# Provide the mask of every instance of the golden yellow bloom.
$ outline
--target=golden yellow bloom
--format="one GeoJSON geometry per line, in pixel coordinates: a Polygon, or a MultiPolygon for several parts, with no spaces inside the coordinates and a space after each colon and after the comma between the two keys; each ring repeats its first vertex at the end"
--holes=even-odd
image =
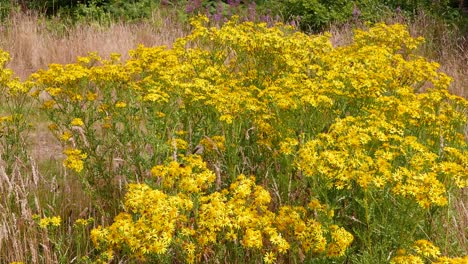
{"type": "Polygon", "coordinates": [[[162,118],[166,116],[166,114],[162,112],[157,112],[156,115],[158,118],[162,118]]]}
{"type": "Polygon", "coordinates": [[[60,137],[61,140],[65,142],[67,141],[73,136],[71,132],[67,131],[65,131],[60,137]]]}
{"type": "Polygon", "coordinates": [[[345,251],[353,241],[354,239],[353,235],[345,230],[344,228],[336,226],[337,225],[333,225],[330,227],[332,240],[333,242],[328,245],[327,251],[327,255],[330,256],[343,256],[345,252],[345,251]]]}
{"type": "Polygon", "coordinates": [[[128,105],[124,102],[120,101],[116,103],[115,106],[117,108],[124,108],[128,105]]]}
{"type": "Polygon", "coordinates": [[[435,261],[431,263],[433,264],[464,264],[468,263],[468,256],[464,256],[466,257],[452,257],[454,258],[448,257],[440,257],[435,261]]]}
{"type": "Polygon", "coordinates": [[[69,168],[76,171],[76,172],[80,172],[84,169],[84,164],[83,160],[87,158],[87,154],[86,153],[82,153],[81,150],[77,149],[73,149],[69,148],[69,149],[64,150],[64,154],[67,156],[63,163],[65,167],[69,168]]]}
{"type": "Polygon", "coordinates": [[[55,216],[53,217],[46,217],[39,220],[39,226],[42,228],[47,228],[48,226],[57,227],[61,225],[61,217],[59,216],[55,216]]]}
{"type": "Polygon", "coordinates": [[[417,240],[414,244],[414,248],[417,253],[423,255],[423,256],[428,257],[434,258],[440,255],[441,254],[439,248],[433,245],[430,241],[424,240],[417,240]]]}
{"type": "Polygon", "coordinates": [[[84,123],[82,119],[80,118],[74,118],[71,122],[70,124],[73,126],[77,126],[81,127],[84,126],[84,123]]]}
{"type": "MultiPolygon", "coordinates": [[[[367,203],[389,198],[397,202],[407,198],[423,209],[448,204],[447,194],[452,188],[468,186],[466,139],[463,130],[466,125],[466,100],[448,94],[451,78],[439,71],[439,65],[412,53],[423,40],[411,37],[406,26],[378,24],[365,30],[356,30],[353,43],[337,47],[332,46],[329,33],[317,36],[296,32],[285,26],[231,20],[219,27],[209,27],[207,17],[192,20],[193,32],[169,47],[139,47],[129,52],[129,60],[122,61],[119,54],[112,54],[108,61],[94,54],[79,59],[72,65],[53,65],[30,76],[33,84],[24,85],[14,78],[11,71],[3,68],[9,59],[9,55],[0,51],[0,86],[7,88],[7,95],[34,87],[36,94],[48,94],[53,100],[40,102],[44,111],[56,120],[55,134],[64,141],[71,140],[70,126],[92,125],[96,132],[89,145],[100,144],[96,153],[82,153],[82,140],[76,140],[76,149],[66,149],[64,166],[78,172],[95,166],[95,159],[85,160],[88,156],[102,156],[103,151],[118,155],[126,163],[110,173],[123,173],[132,182],[142,182],[135,176],[148,169],[148,163],[169,156],[173,158],[151,168],[152,185],[129,184],[122,211],[108,227],[99,227],[91,232],[91,240],[101,252],[101,261],[112,259],[114,253],[128,254],[129,261],[146,261],[149,256],[170,254],[179,257],[177,250],[182,250],[188,263],[204,260],[205,256],[216,255],[228,243],[245,250],[246,255],[261,253],[265,262],[274,262],[283,254],[302,252],[309,257],[341,257],[355,240],[352,234],[333,223],[334,208],[320,201],[337,198],[346,205],[337,209],[338,222],[353,216],[345,214],[355,210],[347,205],[361,204],[368,210],[376,205],[367,203]],[[291,199],[290,191],[321,198],[310,201],[306,207],[282,205],[290,203],[305,205],[308,198],[291,199]],[[197,144],[205,148],[206,164],[200,156],[186,153],[197,144]],[[245,173],[234,179],[236,171],[245,173]],[[248,174],[258,171],[257,178],[248,174]]],[[[394,258],[393,263],[420,263],[423,258],[441,258],[437,248],[428,242],[417,241],[408,251],[415,255],[400,255],[394,258]]],[[[112,160],[104,154],[104,164],[111,164],[112,160]]],[[[85,219],[75,222],[85,225],[85,219]]],[[[380,219],[371,215],[368,220],[380,219]]]]}
{"type": "Polygon", "coordinates": [[[0,123],[5,122],[12,122],[13,120],[13,116],[11,115],[7,115],[9,116],[4,116],[0,117],[0,123]]]}
{"type": "Polygon", "coordinates": [[[83,227],[88,225],[94,222],[94,218],[90,217],[92,218],[85,219],[81,219],[81,218],[76,220],[74,224],[75,227],[79,227],[83,226],[83,227]]]}
{"type": "Polygon", "coordinates": [[[424,264],[424,262],[422,258],[418,256],[412,255],[406,255],[402,256],[397,256],[391,259],[390,263],[393,264],[424,264]]]}
{"type": "Polygon", "coordinates": [[[276,259],[276,257],[275,253],[271,252],[267,252],[267,254],[266,252],[263,259],[266,264],[275,263],[276,259]]]}
{"type": "Polygon", "coordinates": [[[93,101],[97,99],[98,94],[96,93],[95,93],[88,91],[86,97],[87,100],[89,101],[93,101]]]}
{"type": "Polygon", "coordinates": [[[44,101],[44,102],[42,106],[45,109],[51,109],[56,105],[56,101],[54,100],[48,100],[44,101]]]}
{"type": "Polygon", "coordinates": [[[262,236],[261,231],[257,230],[249,229],[248,228],[245,232],[242,242],[243,245],[248,248],[261,248],[263,244],[262,241],[262,236]]]}
{"type": "Polygon", "coordinates": [[[293,138],[287,138],[282,142],[280,144],[280,152],[285,155],[289,155],[293,154],[294,147],[295,148],[298,144],[298,140],[293,138]]]}

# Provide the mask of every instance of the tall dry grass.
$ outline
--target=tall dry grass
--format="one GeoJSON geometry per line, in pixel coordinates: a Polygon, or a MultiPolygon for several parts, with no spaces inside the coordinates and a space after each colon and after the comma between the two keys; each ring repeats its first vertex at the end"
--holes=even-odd
{"type": "Polygon", "coordinates": [[[160,11],[154,13],[151,20],[144,22],[131,24],[125,23],[114,23],[107,27],[100,26],[92,23],[85,24],[81,23],[75,26],[65,27],[60,20],[54,21],[47,20],[34,14],[13,13],[8,22],[0,28],[0,48],[9,52],[12,58],[9,67],[16,72],[19,77],[23,79],[39,69],[46,68],[48,64],[53,63],[64,64],[74,62],[77,56],[83,56],[90,52],[98,52],[103,58],[114,52],[122,54],[124,59],[129,49],[133,49],[140,44],[148,46],[163,45],[170,46],[176,38],[183,37],[187,33],[186,27],[177,21],[176,16],[168,9],[166,12],[160,11]]]}
{"type": "Polygon", "coordinates": [[[90,201],[82,190],[80,184],[75,180],[67,176],[64,170],[59,167],[60,162],[50,162],[47,167],[37,165],[34,159],[26,161],[18,161],[14,170],[10,175],[6,173],[4,167],[0,165],[0,263],[22,262],[27,263],[63,263],[64,251],[74,252],[73,239],[76,239],[71,234],[74,221],[80,217],[90,217],[94,215],[89,211],[90,201]],[[49,216],[60,216],[67,221],[63,222],[59,232],[70,235],[62,237],[60,242],[61,250],[57,249],[56,241],[51,233],[45,229],[39,227],[35,215],[42,217],[49,216]]]}
{"type": "Polygon", "coordinates": [[[410,31],[413,35],[422,36],[426,39],[421,51],[421,55],[432,59],[440,63],[442,71],[450,75],[453,79],[451,90],[454,93],[468,98],[468,35],[461,29],[455,26],[449,26],[424,14],[420,14],[412,22],[400,17],[395,22],[404,23],[408,25],[410,31]]]}

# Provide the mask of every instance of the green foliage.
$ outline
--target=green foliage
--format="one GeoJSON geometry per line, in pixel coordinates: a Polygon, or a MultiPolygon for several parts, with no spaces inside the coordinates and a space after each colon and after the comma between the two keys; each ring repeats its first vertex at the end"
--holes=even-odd
{"type": "Polygon", "coordinates": [[[298,21],[302,29],[315,31],[324,28],[333,23],[343,23],[348,21],[353,18],[357,19],[364,16],[366,19],[375,20],[381,17],[387,10],[385,6],[377,0],[346,1],[346,0],[333,1],[317,0],[288,0],[284,1],[279,1],[279,4],[275,5],[276,11],[283,13],[286,20],[291,20],[298,21]]]}
{"type": "Polygon", "coordinates": [[[115,18],[122,20],[134,20],[151,17],[152,11],[159,6],[158,1],[150,0],[129,1],[123,0],[115,0],[111,2],[113,3],[108,4],[106,8],[109,13],[115,18]]]}
{"type": "Polygon", "coordinates": [[[111,21],[132,21],[145,19],[151,17],[152,13],[159,5],[159,1],[149,0],[126,1],[122,0],[105,1],[91,0],[89,2],[77,5],[72,11],[74,19],[78,21],[94,20],[106,24],[111,21]]]}
{"type": "Polygon", "coordinates": [[[11,11],[16,10],[17,10],[19,6],[14,3],[10,0],[0,0],[0,21],[4,21],[9,15],[11,11]]]}
{"type": "Polygon", "coordinates": [[[376,0],[338,1],[312,0],[288,0],[284,1],[274,1],[270,4],[275,11],[284,14],[285,20],[299,20],[302,29],[315,31],[323,29],[333,23],[344,23],[344,22],[361,20],[374,22],[379,21],[384,17],[396,12],[411,18],[421,12],[428,13],[436,17],[442,18],[450,22],[456,22],[461,17],[460,12],[453,4],[450,0],[437,1],[421,0],[412,1],[404,0],[386,0],[388,1],[376,0]]]}

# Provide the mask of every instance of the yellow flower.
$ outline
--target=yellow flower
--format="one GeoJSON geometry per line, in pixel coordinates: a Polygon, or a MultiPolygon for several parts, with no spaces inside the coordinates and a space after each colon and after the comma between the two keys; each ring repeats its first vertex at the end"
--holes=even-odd
{"type": "Polygon", "coordinates": [[[48,224],[49,226],[50,219],[48,218],[42,218],[41,220],[40,218],[39,225],[42,228],[47,228],[48,224]]]}
{"type": "Polygon", "coordinates": [[[61,140],[65,142],[67,141],[73,136],[71,132],[67,131],[65,131],[60,137],[61,140]]]}
{"type": "Polygon", "coordinates": [[[276,259],[276,257],[275,253],[271,252],[267,252],[267,254],[266,252],[263,259],[266,264],[275,263],[276,259]]]}
{"type": "Polygon", "coordinates": [[[74,224],[75,227],[86,226],[94,222],[94,218],[90,217],[92,218],[85,219],[81,219],[81,218],[76,220],[74,224]]]}
{"type": "Polygon", "coordinates": [[[77,126],[81,127],[84,126],[84,123],[82,119],[80,118],[74,118],[71,122],[70,124],[73,126],[77,126]]]}
{"type": "Polygon", "coordinates": [[[86,97],[87,100],[89,101],[93,101],[97,99],[98,94],[96,93],[95,93],[88,91],[86,97]]]}
{"type": "Polygon", "coordinates": [[[260,230],[248,229],[245,232],[242,242],[243,246],[247,247],[248,248],[261,248],[263,244],[262,239],[262,235],[260,230]]]}
{"type": "Polygon", "coordinates": [[[343,256],[346,250],[353,241],[354,239],[353,235],[345,230],[344,228],[336,226],[337,225],[333,225],[330,227],[332,240],[333,242],[328,245],[327,254],[329,256],[343,256]]]}
{"type": "Polygon", "coordinates": [[[425,240],[417,240],[414,244],[415,251],[419,254],[424,255],[422,256],[434,258],[440,255],[441,254],[439,248],[434,245],[429,241],[425,240]]]}
{"type": "Polygon", "coordinates": [[[48,100],[44,101],[44,102],[42,106],[43,109],[51,109],[56,105],[56,101],[54,100],[48,100]]]}
{"type": "Polygon", "coordinates": [[[64,161],[63,163],[65,167],[69,168],[76,171],[76,172],[80,172],[84,169],[84,164],[83,160],[87,158],[87,154],[86,153],[82,153],[81,150],[77,149],[70,149],[65,149],[64,153],[67,157],[64,161]]]}
{"type": "Polygon", "coordinates": [[[424,264],[424,262],[422,258],[418,256],[412,255],[406,255],[402,256],[397,256],[391,259],[390,263],[393,264],[424,264]]]}
{"type": "Polygon", "coordinates": [[[51,225],[56,227],[59,226],[60,226],[61,222],[61,217],[59,216],[55,216],[50,219],[50,223],[51,225]]]}
{"type": "Polygon", "coordinates": [[[285,155],[289,155],[293,154],[294,149],[298,144],[299,143],[297,139],[287,137],[284,141],[280,143],[280,152],[285,155]]]}
{"type": "Polygon", "coordinates": [[[115,106],[117,108],[124,108],[128,105],[124,102],[120,101],[116,103],[115,106]]]}
{"type": "Polygon", "coordinates": [[[46,228],[49,226],[57,227],[61,225],[61,217],[59,216],[56,216],[52,217],[46,217],[39,220],[39,225],[40,227],[45,229],[46,228]]]}

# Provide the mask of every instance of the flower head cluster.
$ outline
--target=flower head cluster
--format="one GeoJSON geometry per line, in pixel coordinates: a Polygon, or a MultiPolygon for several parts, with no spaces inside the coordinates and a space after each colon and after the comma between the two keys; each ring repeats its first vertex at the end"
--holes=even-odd
{"type": "Polygon", "coordinates": [[[4,95],[9,96],[16,96],[27,93],[31,87],[31,83],[22,83],[17,76],[15,78],[13,71],[10,69],[6,68],[6,64],[10,61],[10,54],[0,49],[0,90],[4,95]]]}
{"type": "Polygon", "coordinates": [[[418,263],[422,264],[426,263],[425,260],[431,260],[431,263],[436,264],[458,264],[467,263],[468,259],[468,256],[462,257],[455,257],[453,258],[445,256],[441,256],[440,249],[431,242],[427,240],[417,240],[413,245],[408,251],[404,250],[400,250],[398,255],[391,259],[390,263],[393,264],[414,264],[412,263],[418,264],[418,263]]]}
{"type": "Polygon", "coordinates": [[[65,165],[64,166],[77,172],[81,172],[83,170],[84,166],[84,162],[83,160],[87,158],[87,154],[78,149],[74,149],[70,148],[65,150],[64,149],[64,154],[67,156],[63,163],[65,165]]]}
{"type": "Polygon", "coordinates": [[[166,165],[153,167],[153,174],[161,179],[163,188],[166,192],[152,188],[144,184],[130,184],[125,200],[125,211],[118,215],[111,226],[105,228],[101,227],[93,230],[91,237],[96,246],[102,250],[111,250],[117,253],[125,248],[134,257],[146,257],[166,254],[170,248],[179,246],[184,249],[186,260],[190,262],[200,260],[206,250],[212,247],[232,243],[237,244],[244,250],[265,252],[264,259],[270,262],[278,256],[288,254],[293,247],[300,247],[306,252],[322,253],[332,257],[342,256],[353,240],[353,236],[343,228],[335,225],[328,226],[321,224],[306,208],[284,206],[276,213],[270,209],[271,197],[268,191],[255,183],[255,178],[239,175],[236,180],[230,187],[219,192],[201,192],[205,187],[214,181],[199,156],[184,157],[183,163],[171,162],[166,165]],[[331,239],[326,239],[329,231],[331,239]]]}
{"type": "Polygon", "coordinates": [[[42,218],[41,219],[39,215],[33,215],[33,219],[37,220],[40,227],[46,229],[50,226],[51,227],[59,227],[61,224],[62,220],[60,216],[46,217],[42,218]]]}
{"type": "MultiPolygon", "coordinates": [[[[44,104],[44,109],[51,112],[62,130],[69,125],[71,115],[80,117],[92,126],[88,134],[109,139],[98,138],[94,142],[106,142],[109,152],[121,155],[123,160],[134,160],[130,154],[164,142],[176,153],[199,143],[208,151],[222,150],[231,143],[243,142],[252,143],[262,155],[276,157],[278,153],[292,160],[298,152],[297,165],[309,176],[324,176],[329,187],[351,188],[354,183],[365,189],[390,187],[394,193],[406,197],[414,197],[422,207],[446,204],[445,187],[441,178],[448,178],[459,187],[467,185],[466,170],[466,141],[462,133],[467,120],[464,112],[468,107],[467,100],[447,93],[451,80],[448,76],[438,71],[439,64],[415,55],[414,51],[423,39],[410,37],[406,26],[378,24],[367,30],[356,30],[353,44],[337,47],[332,47],[329,34],[309,36],[282,25],[270,26],[233,19],[219,28],[209,28],[205,17],[193,21],[193,33],[177,40],[173,48],[141,46],[130,52],[130,59],[123,63],[115,53],[110,60],[105,60],[93,53],[69,65],[50,65],[48,70],[39,71],[31,76],[37,87],[51,96],[44,104]],[[189,142],[164,131],[169,127],[177,127],[195,134],[184,139],[201,138],[201,142],[189,142]],[[223,130],[224,136],[209,138],[201,135],[218,134],[223,130]],[[121,144],[111,144],[117,139],[122,140],[121,144]],[[132,127],[139,127],[138,132],[134,134],[132,127]],[[102,132],[98,125],[108,130],[102,132]],[[124,147],[133,144],[133,148],[124,147]]],[[[158,153],[149,151],[140,160],[155,160],[158,153]]],[[[73,124],[83,126],[80,120],[74,119],[73,124]]],[[[87,153],[98,157],[100,153],[87,153]]],[[[101,145],[92,149],[102,149],[101,145]]]]}
{"type": "Polygon", "coordinates": [[[182,158],[182,163],[174,161],[169,162],[167,165],[158,165],[153,167],[151,171],[152,175],[162,181],[163,188],[169,192],[172,190],[176,190],[188,193],[198,193],[206,191],[212,184],[215,178],[215,174],[207,168],[206,164],[199,155],[191,155],[182,158]]]}
{"type": "Polygon", "coordinates": [[[459,151],[452,148],[446,148],[447,153],[442,156],[419,141],[415,136],[405,135],[405,129],[400,122],[392,121],[381,115],[370,115],[365,117],[347,117],[336,121],[331,127],[329,132],[318,135],[316,139],[308,141],[299,151],[298,165],[307,175],[321,177],[331,186],[339,189],[350,188],[356,185],[364,189],[373,188],[381,189],[386,186],[391,186],[394,193],[405,197],[413,196],[422,207],[427,207],[432,204],[445,205],[447,201],[445,195],[445,185],[440,181],[441,169],[454,180],[460,188],[464,186],[466,179],[463,173],[467,167],[461,163],[457,166],[452,162],[437,163],[438,159],[461,158],[459,151]],[[450,156],[450,152],[459,154],[450,156]]]}

